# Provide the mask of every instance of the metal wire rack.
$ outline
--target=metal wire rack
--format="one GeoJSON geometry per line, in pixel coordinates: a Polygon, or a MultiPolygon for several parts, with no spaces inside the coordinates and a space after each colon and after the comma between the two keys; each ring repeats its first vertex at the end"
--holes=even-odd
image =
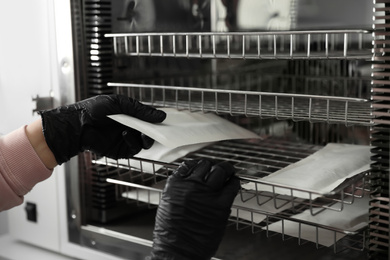
{"type": "Polygon", "coordinates": [[[108,83],[108,86],[115,87],[117,93],[128,95],[144,103],[155,106],[166,107],[171,107],[193,111],[212,112],[219,114],[254,116],[262,118],[290,119],[294,121],[302,121],[334,123],[349,125],[363,125],[368,126],[372,125],[372,118],[370,112],[370,103],[368,99],[331,96],[298,94],[233,90],[167,86],[124,83],[108,83]]]}
{"type": "MultiPolygon", "coordinates": [[[[366,233],[366,227],[355,231],[351,231],[297,219],[295,219],[293,211],[289,211],[275,214],[260,209],[255,209],[232,204],[232,209],[235,213],[231,214],[229,218],[229,226],[234,226],[236,230],[250,229],[252,233],[266,232],[267,236],[280,235],[283,241],[292,237],[283,229],[277,233],[268,229],[268,225],[275,223],[280,221],[282,226],[289,221],[297,224],[298,231],[305,227],[314,230],[316,239],[314,243],[317,249],[322,247],[320,242],[322,233],[332,234],[333,240],[333,252],[338,253],[347,248],[362,251],[365,249],[366,233]],[[256,223],[256,215],[260,215],[265,220],[260,223],[256,223]],[[242,219],[243,211],[245,215],[250,214],[250,219],[242,219]]],[[[155,208],[158,204],[162,195],[162,188],[158,189],[154,187],[146,186],[116,179],[109,178],[105,181],[116,185],[117,188],[121,193],[120,197],[125,195],[127,203],[136,203],[138,206],[146,204],[148,208],[155,208]],[[131,190],[133,194],[131,197],[127,195],[131,190]]],[[[298,232],[298,245],[302,245],[308,242],[303,236],[301,232],[298,232]]],[[[306,208],[305,204],[300,204],[296,202],[296,206],[290,210],[294,210],[302,206],[302,210],[306,208]]]]}
{"type": "Polygon", "coordinates": [[[371,38],[370,31],[364,30],[313,30],[311,31],[285,31],[263,32],[202,32],[180,33],[135,33],[105,34],[105,37],[113,39],[114,53],[117,55],[140,56],[172,57],[195,58],[240,59],[351,59],[371,59],[371,38]]]}
{"type": "MultiPolygon", "coordinates": [[[[351,231],[295,219],[294,215],[308,209],[312,215],[317,215],[326,210],[340,211],[354,203],[356,199],[361,199],[365,191],[368,191],[368,184],[365,180],[367,173],[363,172],[337,188],[330,196],[323,196],[319,199],[311,199],[316,193],[315,191],[298,189],[291,187],[264,182],[261,178],[304,158],[321,148],[321,146],[302,144],[271,138],[260,141],[231,141],[219,142],[192,153],[171,163],[166,163],[144,159],[128,160],[128,165],[122,162],[96,158],[92,160],[92,164],[99,167],[103,166],[114,169],[117,173],[105,179],[107,183],[115,185],[118,200],[125,200],[130,203],[142,204],[152,208],[159,204],[163,187],[166,179],[178,166],[184,160],[207,158],[219,161],[228,161],[234,165],[242,184],[252,182],[274,187],[282,187],[290,189],[292,196],[282,196],[274,192],[265,192],[258,190],[241,190],[238,199],[243,203],[233,204],[234,213],[230,218],[231,223],[235,225],[237,229],[250,228],[253,233],[264,231],[269,232],[267,226],[277,221],[289,221],[296,222],[299,226],[304,225],[312,226],[316,230],[318,238],[320,230],[326,230],[334,233],[334,251],[338,252],[340,243],[336,237],[340,234],[356,237],[361,241],[355,241],[359,246],[354,245],[352,248],[360,250],[363,243],[362,230],[356,231],[351,231]],[[284,208],[277,214],[265,210],[261,206],[268,202],[272,202],[275,208],[284,208]],[[310,199],[302,199],[293,196],[294,192],[307,192],[310,199]],[[245,204],[248,200],[253,200],[257,202],[257,207],[250,207],[245,204]],[[263,221],[259,222],[254,218],[261,214],[263,221]],[[243,214],[250,215],[250,218],[242,219],[243,214]],[[145,168],[152,169],[144,173],[145,168]]],[[[305,240],[299,236],[298,241],[305,240]]],[[[282,239],[286,236],[282,231],[282,239]]]]}
{"type": "MultiPolygon", "coordinates": [[[[264,231],[272,235],[268,228],[270,224],[280,221],[283,225],[288,221],[296,222],[300,228],[305,225],[315,228],[317,240],[315,244],[319,248],[320,229],[334,233],[334,253],[339,252],[339,246],[360,250],[365,248],[365,228],[355,231],[351,231],[295,219],[294,215],[308,209],[313,216],[329,210],[339,212],[364,196],[368,190],[367,172],[362,172],[325,196],[313,190],[307,190],[266,182],[261,178],[304,158],[321,148],[320,146],[301,144],[271,138],[258,142],[220,142],[190,154],[171,163],[167,163],[137,158],[127,163],[98,159],[92,160],[93,167],[110,167],[119,174],[104,179],[108,183],[115,186],[116,194],[118,200],[155,207],[161,198],[162,188],[154,185],[161,184],[177,168],[181,161],[191,159],[208,158],[219,161],[228,161],[234,165],[242,184],[251,182],[255,184],[255,190],[240,190],[239,197],[241,203],[233,204],[234,214],[230,216],[231,225],[235,225],[237,229],[250,228],[253,233],[264,231]],[[275,209],[288,208],[276,214],[263,209],[263,204],[272,202],[275,209]],[[282,196],[275,192],[276,188],[290,189],[291,196],[282,196]],[[274,192],[264,192],[256,187],[261,184],[270,186],[274,192]],[[309,199],[304,199],[293,196],[298,192],[305,192],[309,199]],[[258,204],[254,209],[244,203],[252,199],[258,204]],[[345,244],[337,239],[338,234],[347,235],[345,244]],[[263,216],[263,220],[259,222],[255,219],[256,214],[263,216]],[[243,214],[250,215],[249,219],[242,218],[243,214]],[[314,199],[319,194],[320,198],[314,199]]],[[[364,60],[372,60],[372,36],[369,30],[328,30],[322,31],[237,32],[208,33],[146,33],[106,34],[105,37],[112,39],[114,54],[118,56],[141,57],[158,57],[222,59],[275,60],[364,60]]],[[[114,87],[116,93],[130,96],[146,104],[161,107],[171,107],[193,111],[211,112],[222,114],[264,118],[289,119],[294,121],[323,122],[330,124],[358,125],[369,126],[373,125],[370,100],[358,97],[347,97],[343,95],[280,93],[276,90],[267,92],[250,89],[233,90],[229,87],[224,88],[214,85],[206,88],[125,83],[108,83],[109,87],[114,87]]],[[[298,240],[300,245],[305,240],[299,233],[298,240]]],[[[281,235],[284,240],[288,235],[282,229],[281,235]]]]}
{"type": "MultiPolygon", "coordinates": [[[[237,205],[232,205],[232,209],[235,213],[231,214],[229,218],[229,226],[233,226],[237,230],[250,229],[253,234],[260,232],[266,232],[267,236],[280,235],[282,240],[286,240],[292,237],[283,230],[276,233],[268,229],[268,225],[275,223],[279,221],[283,227],[287,221],[296,223],[298,230],[308,228],[313,230],[316,238],[314,242],[317,249],[322,247],[320,242],[323,232],[326,232],[328,237],[330,233],[333,238],[333,252],[338,253],[347,248],[360,251],[365,250],[366,232],[366,227],[355,231],[351,231],[302,220],[294,218],[293,213],[289,212],[283,212],[279,214],[273,214],[263,210],[244,207],[237,205]],[[261,216],[265,220],[260,223],[256,223],[256,215],[261,216]],[[246,215],[250,214],[250,219],[242,219],[243,212],[246,215]]],[[[129,203],[134,203],[138,206],[143,206],[147,205],[148,208],[156,208],[162,196],[162,188],[157,189],[153,187],[141,185],[116,179],[108,178],[107,182],[116,185],[117,190],[120,190],[122,200],[125,193],[125,200],[129,203]],[[134,194],[131,197],[127,195],[130,191],[134,194]]],[[[302,245],[308,242],[303,236],[301,232],[298,232],[298,245],[302,245]]],[[[305,205],[296,203],[296,207],[300,206],[305,208],[305,205]]]]}
{"type": "Polygon", "coordinates": [[[302,245],[309,242],[303,236],[303,229],[309,229],[314,230],[314,234],[315,240],[313,242],[318,250],[323,246],[320,242],[322,236],[327,233],[327,236],[332,236],[332,242],[333,252],[337,254],[348,248],[354,250],[362,251],[366,248],[365,243],[367,234],[367,228],[362,228],[353,232],[319,224],[295,219],[293,216],[285,214],[279,215],[270,214],[260,210],[249,210],[252,220],[247,221],[240,218],[241,211],[248,213],[248,209],[233,205],[232,209],[236,209],[236,213],[229,217],[230,225],[234,225],[237,230],[240,230],[250,228],[252,233],[265,232],[268,237],[279,235],[283,241],[293,238],[292,237],[285,228],[287,222],[291,222],[296,224],[297,235],[295,236],[298,242],[298,245],[302,245]],[[279,222],[282,227],[278,232],[271,231],[268,225],[279,222]],[[257,214],[264,216],[264,220],[262,223],[256,224],[253,220],[257,214]]]}

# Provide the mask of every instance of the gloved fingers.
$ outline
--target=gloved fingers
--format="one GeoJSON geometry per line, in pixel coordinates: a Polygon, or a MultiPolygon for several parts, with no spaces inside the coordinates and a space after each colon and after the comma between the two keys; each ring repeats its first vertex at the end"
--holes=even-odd
{"type": "Polygon", "coordinates": [[[205,183],[204,182],[206,177],[210,171],[212,167],[213,163],[210,160],[202,159],[197,162],[197,163],[192,169],[192,170],[190,173],[189,177],[186,178],[189,180],[194,180],[205,183]]]}
{"type": "Polygon", "coordinates": [[[199,160],[193,160],[185,161],[180,165],[175,174],[180,177],[185,178],[188,180],[197,180],[195,181],[200,182],[204,183],[205,178],[211,169],[213,163],[209,160],[203,159],[199,160]]]}
{"type": "MultiPolygon", "coordinates": [[[[214,164],[214,162],[210,160],[204,159],[199,160],[193,160],[185,161],[179,166],[174,175],[179,176],[188,180],[195,180],[202,183],[215,190],[219,190],[233,177],[235,173],[235,169],[233,165],[227,162],[223,162],[218,164],[214,164]]],[[[237,190],[237,185],[235,187],[237,190]]],[[[239,189],[239,182],[238,187],[239,189]]]]}
{"type": "Polygon", "coordinates": [[[166,114],[164,111],[158,110],[152,107],[145,105],[142,104],[137,101],[137,102],[139,105],[135,115],[133,115],[137,118],[150,123],[159,123],[163,122],[166,118],[167,115],[166,114]]]}
{"type": "Polygon", "coordinates": [[[143,133],[141,133],[142,148],[145,149],[150,149],[153,145],[155,140],[148,136],[143,133]]]}
{"type": "Polygon", "coordinates": [[[235,171],[233,165],[227,162],[223,162],[213,166],[210,171],[205,178],[206,185],[210,187],[215,190],[220,190],[229,179],[234,175],[235,171]]]}
{"type": "Polygon", "coordinates": [[[228,201],[229,199],[232,203],[238,193],[241,187],[239,178],[235,176],[232,176],[225,184],[224,188],[223,186],[225,196],[228,196],[228,201]]]}
{"type": "Polygon", "coordinates": [[[183,178],[185,178],[189,176],[192,172],[194,167],[196,166],[198,162],[195,160],[189,160],[187,161],[183,161],[177,169],[173,175],[179,176],[183,178]]]}
{"type": "Polygon", "coordinates": [[[142,141],[141,134],[140,132],[130,128],[128,128],[122,132],[122,138],[126,146],[127,151],[126,152],[126,157],[128,158],[140,152],[143,146],[142,141]]]}
{"type": "Polygon", "coordinates": [[[117,96],[121,110],[121,112],[137,118],[150,123],[160,123],[165,120],[166,116],[166,114],[164,111],[158,110],[153,107],[146,105],[143,104],[139,102],[138,101],[128,97],[120,95],[117,95],[117,96]]]}
{"type": "Polygon", "coordinates": [[[117,105],[115,98],[113,96],[103,95],[99,95],[84,100],[79,102],[75,104],[76,107],[81,106],[85,109],[86,109],[88,113],[83,115],[85,116],[88,115],[94,120],[95,124],[103,125],[109,121],[106,115],[114,114],[119,113],[118,109],[114,109],[117,105]]]}

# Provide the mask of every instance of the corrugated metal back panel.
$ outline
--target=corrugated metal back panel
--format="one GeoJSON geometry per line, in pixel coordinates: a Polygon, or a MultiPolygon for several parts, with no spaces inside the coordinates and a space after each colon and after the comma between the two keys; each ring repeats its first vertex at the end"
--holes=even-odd
{"type": "Polygon", "coordinates": [[[374,29],[372,77],[372,104],[374,120],[375,125],[371,129],[372,161],[372,180],[374,192],[370,203],[369,250],[371,259],[389,259],[389,164],[390,116],[389,112],[390,104],[390,58],[388,46],[390,42],[389,20],[390,0],[376,0],[374,11],[374,29]]]}

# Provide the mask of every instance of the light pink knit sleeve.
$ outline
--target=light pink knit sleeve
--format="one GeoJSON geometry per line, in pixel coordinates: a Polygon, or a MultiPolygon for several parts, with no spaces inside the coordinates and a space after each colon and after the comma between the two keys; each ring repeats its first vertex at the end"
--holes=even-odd
{"type": "Polygon", "coordinates": [[[50,177],[52,171],[46,168],[31,145],[26,134],[26,125],[4,136],[0,137],[0,211],[6,210],[21,204],[23,201],[23,196],[31,190],[34,186],[36,184],[50,177]]]}

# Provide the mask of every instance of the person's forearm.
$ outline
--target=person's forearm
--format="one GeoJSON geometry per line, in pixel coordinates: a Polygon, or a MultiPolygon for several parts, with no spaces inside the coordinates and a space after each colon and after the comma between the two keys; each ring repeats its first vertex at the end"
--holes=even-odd
{"type": "Polygon", "coordinates": [[[45,140],[42,129],[42,123],[41,119],[38,119],[27,126],[26,131],[27,136],[32,146],[41,160],[48,169],[53,169],[57,164],[56,160],[52,152],[48,146],[45,140]]]}

